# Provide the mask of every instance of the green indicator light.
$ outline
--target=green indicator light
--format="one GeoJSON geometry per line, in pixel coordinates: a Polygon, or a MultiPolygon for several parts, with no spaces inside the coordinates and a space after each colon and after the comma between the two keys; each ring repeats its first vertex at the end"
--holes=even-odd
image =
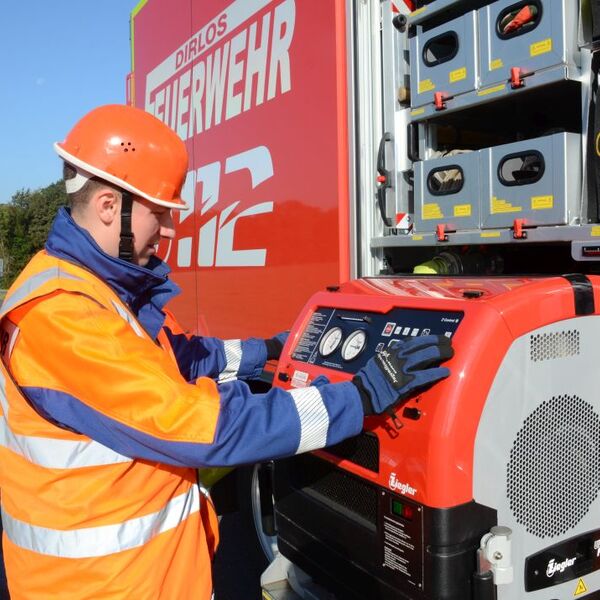
{"type": "Polygon", "coordinates": [[[398,500],[394,499],[392,499],[392,510],[393,514],[395,514],[402,517],[403,513],[404,507],[403,503],[398,500]]]}

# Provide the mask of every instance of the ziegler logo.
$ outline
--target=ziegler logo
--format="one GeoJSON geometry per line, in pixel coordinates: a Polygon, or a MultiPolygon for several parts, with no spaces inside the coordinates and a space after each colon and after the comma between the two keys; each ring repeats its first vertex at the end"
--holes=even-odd
{"type": "Polygon", "coordinates": [[[557,572],[563,573],[565,569],[573,566],[576,560],[576,556],[575,558],[568,558],[563,561],[559,563],[555,562],[555,559],[551,559],[548,564],[546,571],[546,576],[549,578],[553,577],[557,572]]]}
{"type": "Polygon", "coordinates": [[[404,495],[409,495],[413,496],[416,494],[417,490],[409,485],[409,484],[398,481],[394,472],[391,472],[389,479],[389,486],[391,490],[397,491],[404,495]]]}

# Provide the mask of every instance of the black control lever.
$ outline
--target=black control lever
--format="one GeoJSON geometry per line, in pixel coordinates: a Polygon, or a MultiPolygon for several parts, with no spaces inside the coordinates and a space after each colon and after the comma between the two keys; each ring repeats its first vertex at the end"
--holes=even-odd
{"type": "Polygon", "coordinates": [[[378,184],[377,193],[377,200],[382,220],[386,226],[391,227],[393,223],[386,213],[386,190],[391,187],[391,172],[385,168],[385,143],[392,141],[392,137],[391,133],[387,132],[381,138],[378,151],[377,164],[377,169],[378,175],[377,180],[378,184]]]}

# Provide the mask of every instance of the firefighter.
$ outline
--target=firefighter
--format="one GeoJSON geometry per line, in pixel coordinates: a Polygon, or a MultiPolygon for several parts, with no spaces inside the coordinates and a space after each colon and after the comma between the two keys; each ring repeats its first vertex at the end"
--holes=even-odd
{"type": "Polygon", "coordinates": [[[166,125],[140,109],[112,104],[95,109],[81,119],[55,150],[63,160],[70,209],[60,209],[43,250],[33,257],[9,291],[0,312],[2,360],[0,364],[0,472],[4,556],[12,600],[108,598],[121,599],[208,600],[212,595],[211,563],[219,537],[213,506],[197,482],[197,467],[237,465],[292,455],[334,444],[361,431],[365,414],[381,413],[402,398],[449,375],[439,364],[453,354],[448,339],[431,336],[405,341],[377,362],[373,358],[353,381],[253,394],[244,380],[258,376],[267,359],[279,357],[286,334],[267,340],[226,341],[184,334],[166,305],[180,290],[168,277],[169,267],[155,255],[159,240],[174,238],[172,211],[186,207],[180,195],[187,169],[186,146],[166,125]]]}

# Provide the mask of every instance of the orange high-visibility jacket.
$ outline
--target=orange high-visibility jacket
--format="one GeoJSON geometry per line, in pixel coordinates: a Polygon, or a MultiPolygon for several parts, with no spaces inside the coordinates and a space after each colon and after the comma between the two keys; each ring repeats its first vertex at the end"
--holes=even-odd
{"type": "Polygon", "coordinates": [[[217,540],[216,523],[210,501],[199,491],[195,467],[228,465],[288,455],[329,445],[359,432],[363,423],[359,397],[351,383],[285,392],[276,388],[264,395],[252,395],[242,381],[217,382],[216,378],[200,377],[190,384],[182,374],[171,341],[178,326],[167,312],[165,324],[154,340],[116,292],[89,270],[44,251],[35,256],[12,287],[0,311],[0,405],[0,477],[4,556],[12,599],[183,599],[208,600],[212,589],[210,566],[217,540]]]}

